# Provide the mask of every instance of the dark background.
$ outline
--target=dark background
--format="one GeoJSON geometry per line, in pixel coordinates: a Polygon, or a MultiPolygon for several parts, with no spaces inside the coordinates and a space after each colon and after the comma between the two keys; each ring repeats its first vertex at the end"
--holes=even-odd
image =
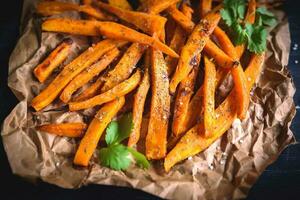
{"type": "MultiPolygon", "coordinates": [[[[92,185],[76,190],[66,190],[46,183],[40,182],[34,184],[12,174],[1,140],[0,141],[0,199],[42,199],[46,200],[67,199],[83,199],[87,198],[106,199],[157,199],[156,197],[140,191],[136,190],[119,187],[92,185]]],[[[300,145],[293,145],[286,149],[275,163],[268,167],[251,190],[248,199],[299,199],[300,193],[300,145]]],[[[0,124],[18,102],[7,86],[8,60],[19,36],[18,29],[22,6],[22,0],[10,0],[2,2],[0,17],[0,103],[0,124]]],[[[283,7],[288,14],[292,40],[292,48],[295,43],[300,44],[300,14],[298,1],[294,0],[287,0],[283,7]]],[[[298,50],[291,50],[289,65],[289,69],[293,77],[296,87],[300,88],[300,46],[298,50]]],[[[300,115],[297,114],[292,125],[292,129],[298,140],[300,139],[300,115]]],[[[297,91],[294,99],[296,105],[300,105],[300,92],[297,91]]]]}

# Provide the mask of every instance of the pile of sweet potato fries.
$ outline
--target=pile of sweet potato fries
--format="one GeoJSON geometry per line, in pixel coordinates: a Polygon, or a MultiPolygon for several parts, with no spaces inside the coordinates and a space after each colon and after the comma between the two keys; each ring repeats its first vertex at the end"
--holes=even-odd
{"type": "MultiPolygon", "coordinates": [[[[37,127],[38,130],[52,133],[62,136],[82,138],[75,156],[74,164],[87,166],[107,125],[116,117],[121,109],[126,105],[132,112],[134,125],[128,141],[128,146],[135,147],[141,138],[141,129],[143,118],[148,117],[147,133],[145,137],[145,154],[148,159],[153,160],[164,159],[164,167],[167,172],[177,163],[204,150],[229,129],[236,118],[245,119],[250,101],[250,91],[260,73],[264,60],[264,54],[250,54],[250,60],[244,69],[241,65],[240,60],[246,50],[245,45],[235,46],[220,24],[221,19],[220,12],[222,8],[222,2],[212,2],[212,0],[200,0],[200,7],[192,7],[188,1],[172,0],[140,0],[138,8],[134,9],[126,0],[109,0],[105,2],[89,0],[84,0],[82,5],[50,1],[40,2],[37,6],[37,12],[43,16],[52,16],[68,11],[76,11],[84,14],[82,20],[55,17],[45,18],[42,24],[42,31],[88,36],[92,38],[98,38],[99,42],[92,45],[73,60],[63,66],[61,71],[45,89],[32,100],[31,105],[36,111],[41,111],[58,98],[67,105],[69,110],[74,112],[99,106],[99,110],[89,124],[79,123],[48,124],[37,127]],[[217,89],[230,75],[235,85],[226,98],[218,104],[215,100],[217,89]],[[124,97],[133,96],[133,101],[129,101],[124,97]],[[84,90],[78,90],[87,85],[84,90]]],[[[63,64],[71,51],[72,41],[68,39],[61,42],[49,55],[45,60],[34,69],[34,74],[39,82],[44,83],[50,76],[54,70],[63,64]]],[[[249,0],[245,20],[249,23],[255,23],[256,0],[249,0]]]]}

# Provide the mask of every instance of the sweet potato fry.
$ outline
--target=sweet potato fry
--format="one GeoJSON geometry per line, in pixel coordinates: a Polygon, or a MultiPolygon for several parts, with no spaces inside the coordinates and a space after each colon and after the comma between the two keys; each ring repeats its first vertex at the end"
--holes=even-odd
{"type": "Polygon", "coordinates": [[[35,127],[39,131],[46,132],[60,136],[73,137],[79,137],[83,136],[83,134],[87,126],[85,123],[64,123],[60,124],[47,124],[35,127]]]}
{"type": "Polygon", "coordinates": [[[211,11],[212,7],[212,0],[200,0],[200,15],[202,19],[209,11],[211,11]]]}
{"type": "Polygon", "coordinates": [[[166,22],[166,18],[157,15],[149,14],[141,12],[127,10],[123,9],[100,2],[98,2],[99,7],[110,13],[111,13],[115,15],[121,19],[129,23],[134,25],[141,30],[146,33],[152,35],[152,34],[161,30],[164,29],[165,24],[166,22]]]}
{"type": "Polygon", "coordinates": [[[180,25],[181,25],[182,28],[189,33],[191,33],[192,32],[195,25],[192,20],[185,15],[177,9],[175,4],[167,8],[167,11],[170,16],[180,25]]]}
{"type": "Polygon", "coordinates": [[[65,103],[66,103],[70,100],[72,95],[77,89],[81,87],[89,81],[94,77],[96,76],[106,68],[119,54],[119,51],[116,47],[105,54],[99,61],[92,65],[88,67],[74,78],[64,89],[60,96],[60,99],[65,103]]]}
{"type": "MultiPolygon", "coordinates": [[[[199,136],[198,131],[199,127],[195,126],[191,129],[181,138],[179,142],[168,154],[165,159],[164,166],[166,171],[170,170],[172,166],[179,162],[204,150],[217,139],[223,135],[230,127],[233,121],[236,118],[234,94],[233,90],[230,94],[216,110],[215,112],[218,117],[213,129],[212,137],[206,138],[202,135],[199,136]]],[[[260,73],[264,60],[264,54],[259,55],[257,54],[252,56],[251,60],[245,72],[246,76],[250,81],[247,82],[247,88],[249,92],[260,73]]],[[[198,126],[203,126],[203,123],[198,126]]]]}
{"type": "Polygon", "coordinates": [[[229,68],[229,69],[239,64],[240,63],[236,60],[230,57],[223,51],[212,41],[211,40],[207,40],[206,45],[204,49],[205,53],[207,53],[210,57],[214,58],[215,61],[218,66],[224,68],[229,68]]]}
{"type": "Polygon", "coordinates": [[[51,103],[59,94],[63,89],[74,77],[97,60],[108,51],[114,48],[118,45],[119,41],[108,40],[104,40],[94,45],[96,46],[91,47],[85,51],[79,56],[70,63],[64,67],[64,68],[54,80],[37,96],[32,100],[31,105],[37,112],[42,109],[51,103]]]}
{"type": "Polygon", "coordinates": [[[143,78],[137,91],[135,95],[134,94],[133,109],[133,119],[134,125],[129,138],[128,142],[128,146],[131,147],[135,146],[138,142],[140,137],[141,126],[143,117],[143,113],[146,99],[150,86],[150,79],[148,70],[148,66],[146,66],[143,78]]]}
{"type": "Polygon", "coordinates": [[[220,27],[216,27],[213,33],[213,34],[217,39],[221,49],[231,58],[235,59],[239,59],[236,54],[236,52],[235,48],[230,39],[225,32],[220,27]]]}
{"type": "Polygon", "coordinates": [[[47,19],[42,25],[42,31],[58,32],[74,34],[80,35],[91,36],[98,36],[99,33],[109,38],[117,39],[145,44],[151,46],[160,50],[168,55],[175,57],[179,56],[171,49],[160,41],[149,36],[138,32],[134,30],[120,24],[112,22],[105,22],[86,20],[61,19],[60,19],[47,19]]]}
{"type": "Polygon", "coordinates": [[[116,66],[112,70],[108,72],[106,76],[103,78],[104,84],[101,89],[101,92],[105,92],[110,89],[112,88],[129,77],[134,69],[135,69],[136,65],[140,59],[144,52],[147,47],[145,45],[137,43],[133,43],[126,51],[116,66]]]}
{"type": "Polygon", "coordinates": [[[96,148],[100,138],[105,129],[112,119],[118,112],[123,106],[125,102],[125,97],[121,97],[104,105],[97,113],[94,117],[81,141],[74,158],[74,164],[84,166],[88,166],[89,161],[96,148]]]}
{"type": "Polygon", "coordinates": [[[203,84],[203,108],[204,112],[203,117],[203,127],[204,131],[203,132],[206,138],[207,137],[211,137],[213,132],[212,132],[215,120],[215,89],[216,69],[214,63],[212,62],[205,56],[204,58],[205,74],[203,84]]]}
{"type": "Polygon", "coordinates": [[[44,16],[48,16],[52,15],[59,14],[66,11],[75,11],[82,12],[99,20],[111,20],[114,18],[109,17],[100,11],[96,9],[89,5],[79,5],[74,3],[70,3],[53,1],[43,1],[45,2],[40,2],[37,6],[37,12],[42,15],[44,16]]]}
{"type": "Polygon", "coordinates": [[[34,69],[34,74],[37,79],[42,83],[46,80],[53,71],[55,69],[62,63],[63,63],[68,56],[70,52],[72,43],[73,43],[71,39],[69,39],[64,41],[52,51],[48,57],[34,69]]]}
{"type": "Polygon", "coordinates": [[[165,157],[167,148],[167,140],[168,126],[170,111],[170,97],[168,89],[169,89],[169,83],[166,65],[163,55],[160,51],[151,48],[151,76],[152,84],[151,82],[152,90],[152,94],[150,110],[150,116],[148,128],[148,132],[146,138],[146,155],[148,159],[160,159],[165,157]]]}
{"type": "Polygon", "coordinates": [[[113,6],[123,9],[128,10],[133,10],[131,6],[128,2],[127,0],[108,0],[108,3],[113,6]]]}
{"type": "MultiPolygon", "coordinates": [[[[256,0],[250,0],[248,4],[248,7],[245,19],[245,22],[247,22],[251,24],[253,24],[255,22],[256,6],[256,0]]],[[[242,57],[243,54],[245,50],[245,45],[243,44],[236,46],[236,53],[239,58],[242,57]]]]}
{"type": "Polygon", "coordinates": [[[97,31],[97,26],[100,26],[101,23],[99,21],[91,20],[78,20],[63,18],[52,18],[54,19],[49,19],[45,20],[42,24],[42,31],[59,32],[78,35],[93,36],[99,36],[98,29],[97,31]]]}
{"type": "Polygon", "coordinates": [[[163,52],[168,55],[172,56],[173,57],[179,57],[176,52],[161,42],[157,39],[154,38],[138,32],[125,26],[116,23],[110,22],[101,22],[101,26],[99,26],[99,30],[101,34],[106,36],[110,38],[123,40],[145,44],[153,47],[163,52]]]}
{"type": "Polygon", "coordinates": [[[85,100],[97,95],[98,94],[100,94],[100,87],[102,86],[103,82],[101,75],[98,79],[82,92],[77,96],[73,98],[73,100],[74,102],[81,101],[85,100]]]}
{"type": "Polygon", "coordinates": [[[213,12],[209,14],[205,16],[205,18],[201,20],[199,24],[195,27],[193,31],[189,37],[187,42],[183,48],[182,49],[177,67],[175,72],[170,83],[170,91],[173,95],[175,93],[177,86],[190,72],[192,68],[196,62],[197,55],[199,55],[202,51],[206,43],[214,29],[217,25],[220,19],[220,14],[217,12],[213,12]]]}
{"type": "MultiPolygon", "coordinates": [[[[184,45],[187,36],[183,29],[182,30],[181,26],[177,25],[175,29],[174,33],[169,46],[178,53],[180,53],[181,50],[184,45]]],[[[178,60],[177,58],[173,58],[169,56],[166,56],[165,60],[166,60],[167,69],[169,77],[172,73],[173,73],[178,62],[178,60]]],[[[188,3],[183,3],[182,6],[182,11],[185,16],[189,19],[193,18],[192,17],[193,10],[186,4],[188,3]]]]}
{"type": "Polygon", "coordinates": [[[173,122],[172,127],[172,132],[175,137],[180,135],[182,133],[181,131],[183,128],[185,120],[187,116],[188,109],[190,100],[193,94],[195,82],[198,74],[199,68],[198,66],[195,66],[187,77],[180,83],[177,94],[176,93],[176,98],[174,106],[173,122]]]}
{"type": "Polygon", "coordinates": [[[69,103],[69,108],[72,112],[73,111],[90,108],[95,106],[97,105],[101,105],[108,102],[121,97],[127,94],[136,88],[140,82],[141,77],[141,73],[138,69],[135,74],[134,74],[128,79],[124,81],[110,90],[107,91],[87,100],[80,102],[73,102],[69,103]]]}

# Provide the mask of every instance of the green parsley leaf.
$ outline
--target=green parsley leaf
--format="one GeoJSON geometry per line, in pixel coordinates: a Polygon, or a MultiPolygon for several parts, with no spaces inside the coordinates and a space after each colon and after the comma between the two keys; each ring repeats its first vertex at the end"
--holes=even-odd
{"type": "Polygon", "coordinates": [[[110,122],[106,129],[106,131],[105,140],[108,146],[115,143],[117,140],[118,139],[119,127],[118,123],[115,121],[111,121],[113,122],[110,122]]]}
{"type": "Polygon", "coordinates": [[[117,121],[112,121],[108,126],[106,130],[106,133],[105,140],[108,146],[113,144],[117,144],[121,142],[125,139],[128,138],[131,132],[133,127],[132,115],[133,114],[129,113],[125,115],[124,115],[117,121]]]}
{"type": "Polygon", "coordinates": [[[234,21],[234,17],[232,15],[231,17],[231,12],[229,10],[221,9],[220,13],[222,18],[226,24],[226,25],[230,26],[232,25],[234,21]]]}
{"type": "Polygon", "coordinates": [[[240,25],[242,24],[235,23],[232,27],[234,39],[235,45],[239,45],[245,43],[247,40],[247,35],[246,30],[240,25]]]}
{"type": "Polygon", "coordinates": [[[124,145],[120,144],[114,144],[116,145],[107,146],[109,147],[100,149],[99,156],[100,161],[102,165],[119,171],[120,170],[124,170],[128,168],[130,166],[131,162],[131,158],[129,157],[130,153],[126,147],[124,145]]]}
{"type": "Polygon", "coordinates": [[[239,21],[244,19],[246,9],[246,5],[245,0],[224,0],[223,5],[223,7],[225,8],[221,9],[221,16],[222,18],[228,26],[230,26],[235,23],[238,23],[239,21]]]}
{"type": "Polygon", "coordinates": [[[258,54],[263,52],[266,48],[266,44],[267,42],[266,37],[267,39],[267,33],[266,29],[262,26],[250,25],[252,24],[247,23],[245,28],[246,28],[247,35],[248,39],[248,43],[247,48],[250,50],[248,51],[254,52],[258,54]]]}
{"type": "Polygon", "coordinates": [[[127,148],[132,155],[135,159],[136,162],[139,167],[147,169],[150,167],[150,163],[149,162],[144,155],[133,149],[134,148],[127,147],[127,148]]]}
{"type": "Polygon", "coordinates": [[[119,132],[118,137],[116,141],[116,143],[120,143],[121,142],[125,139],[128,138],[133,128],[133,124],[132,113],[129,113],[124,115],[118,120],[119,124],[119,132]]]}
{"type": "Polygon", "coordinates": [[[259,7],[261,8],[257,8],[256,13],[258,17],[258,18],[261,22],[263,25],[272,27],[276,25],[277,23],[276,17],[275,17],[273,13],[269,11],[264,7],[259,7]]]}

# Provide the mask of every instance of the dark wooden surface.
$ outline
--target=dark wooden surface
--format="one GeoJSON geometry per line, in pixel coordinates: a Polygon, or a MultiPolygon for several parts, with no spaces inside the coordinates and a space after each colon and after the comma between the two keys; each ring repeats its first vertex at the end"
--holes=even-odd
{"type": "MultiPolygon", "coordinates": [[[[10,169],[5,152],[3,148],[2,142],[0,139],[0,169],[1,191],[0,195],[1,199],[45,199],[43,200],[64,199],[80,200],[88,198],[92,199],[157,199],[157,198],[141,191],[118,187],[93,185],[77,190],[70,190],[62,189],[46,183],[41,182],[33,184],[26,181],[19,177],[13,175],[10,169]]],[[[300,199],[300,145],[293,145],[286,149],[275,163],[268,167],[251,190],[248,199],[300,199]]],[[[18,0],[9,0],[2,3],[0,15],[0,102],[0,120],[1,124],[4,119],[15,105],[18,102],[7,86],[7,73],[9,56],[17,41],[19,32],[18,29],[22,1],[18,0]]],[[[300,45],[300,17],[299,2],[295,0],[287,0],[284,6],[288,14],[292,38],[292,47],[295,43],[300,45]]],[[[299,50],[292,50],[290,55],[289,68],[293,77],[296,87],[300,88],[300,47],[299,50]]],[[[298,140],[300,139],[300,115],[297,114],[292,125],[292,129],[298,140]]],[[[296,105],[300,105],[300,92],[296,91],[295,100],[296,105]]]]}

